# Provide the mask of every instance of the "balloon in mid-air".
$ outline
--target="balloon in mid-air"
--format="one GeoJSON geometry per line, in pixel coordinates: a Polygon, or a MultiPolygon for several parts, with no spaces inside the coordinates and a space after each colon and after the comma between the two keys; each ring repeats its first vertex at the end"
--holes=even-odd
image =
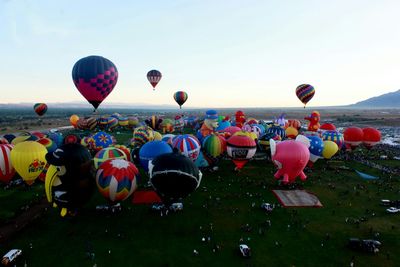
{"type": "Polygon", "coordinates": [[[187,93],[183,91],[178,91],[173,95],[174,99],[180,107],[181,110],[181,107],[186,101],[188,97],[187,93]]]}
{"type": "Polygon", "coordinates": [[[194,162],[184,155],[177,153],[166,153],[158,156],[149,163],[149,167],[150,183],[166,205],[179,201],[190,194],[200,185],[202,174],[194,162]]]}
{"type": "Polygon", "coordinates": [[[116,85],[118,78],[118,72],[116,66],[109,60],[100,56],[88,56],[77,61],[73,67],[72,74],[73,81],[77,89],[96,110],[105,98],[109,95],[116,85]]]}
{"type": "Polygon", "coordinates": [[[15,169],[12,165],[10,156],[13,145],[9,144],[0,144],[0,182],[8,183],[13,177],[15,173],[15,169]]]}
{"type": "Polygon", "coordinates": [[[315,91],[314,87],[308,84],[300,84],[296,89],[296,94],[300,101],[304,104],[304,109],[305,107],[305,106],[313,97],[315,93],[315,91]]]}
{"type": "Polygon", "coordinates": [[[151,85],[152,85],[153,89],[154,90],[160,80],[161,80],[162,76],[161,72],[157,70],[150,70],[147,74],[147,78],[151,85]]]}
{"type": "Polygon", "coordinates": [[[43,170],[45,168],[46,162],[45,156],[48,150],[41,144],[37,142],[33,141],[25,141],[17,144],[14,147],[11,151],[11,161],[13,166],[17,172],[28,185],[31,185],[43,170]]]}
{"type": "Polygon", "coordinates": [[[47,112],[47,105],[44,103],[36,103],[33,108],[37,115],[42,116],[47,112]]]}
{"type": "Polygon", "coordinates": [[[126,199],[136,190],[137,186],[137,179],[136,179],[139,174],[138,170],[134,164],[126,160],[122,159],[109,159],[101,164],[99,168],[96,173],[96,181],[99,191],[104,197],[112,202],[117,202],[122,201],[126,199]]]}

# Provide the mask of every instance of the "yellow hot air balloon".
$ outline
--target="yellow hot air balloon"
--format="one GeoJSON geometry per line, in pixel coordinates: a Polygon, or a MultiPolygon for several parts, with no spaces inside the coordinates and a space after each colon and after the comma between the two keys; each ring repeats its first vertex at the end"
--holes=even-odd
{"type": "Polygon", "coordinates": [[[155,131],[153,131],[154,139],[155,140],[162,140],[162,136],[159,132],[155,131]]]}
{"type": "Polygon", "coordinates": [[[335,142],[327,140],[328,141],[324,141],[324,148],[322,154],[322,155],[325,159],[329,159],[336,154],[338,150],[338,146],[335,142]]]}
{"type": "Polygon", "coordinates": [[[79,119],[80,119],[78,115],[74,114],[72,116],[71,114],[70,121],[71,125],[75,128],[77,127],[77,123],[79,119]]]}
{"type": "Polygon", "coordinates": [[[41,144],[37,142],[33,141],[25,141],[15,145],[11,152],[11,161],[13,166],[17,172],[28,185],[31,185],[34,181],[44,169],[47,162],[45,156],[47,153],[47,149],[41,144]]]}
{"type": "Polygon", "coordinates": [[[252,138],[254,140],[258,139],[257,138],[257,137],[256,133],[252,132],[242,131],[244,130],[236,132],[232,135],[237,136],[246,136],[252,138]]]}

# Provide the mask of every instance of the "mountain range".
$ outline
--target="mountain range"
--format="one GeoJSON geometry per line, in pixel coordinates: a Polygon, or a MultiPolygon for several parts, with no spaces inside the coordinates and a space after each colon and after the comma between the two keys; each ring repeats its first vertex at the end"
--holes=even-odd
{"type": "Polygon", "coordinates": [[[400,90],[397,91],[388,93],[378,96],[367,99],[356,103],[351,105],[349,105],[349,107],[358,108],[400,108],[400,90]]]}

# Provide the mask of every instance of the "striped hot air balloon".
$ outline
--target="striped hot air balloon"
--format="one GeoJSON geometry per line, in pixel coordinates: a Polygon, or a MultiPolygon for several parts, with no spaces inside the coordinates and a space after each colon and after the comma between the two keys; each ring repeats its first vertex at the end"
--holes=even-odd
{"type": "Polygon", "coordinates": [[[154,91],[155,89],[155,88],[159,82],[161,80],[162,76],[161,72],[157,70],[150,70],[147,74],[147,78],[151,85],[152,85],[153,89],[154,91]]]}
{"type": "Polygon", "coordinates": [[[177,149],[183,154],[193,161],[197,161],[196,160],[199,155],[200,149],[200,143],[196,137],[190,134],[186,134],[184,135],[179,135],[174,138],[172,142],[172,146],[177,149]]]}
{"type": "Polygon", "coordinates": [[[132,146],[135,147],[139,147],[148,142],[154,140],[154,136],[153,129],[147,126],[141,126],[134,129],[133,135],[132,146]]]}
{"type": "Polygon", "coordinates": [[[98,169],[96,173],[96,183],[99,191],[104,197],[112,202],[117,202],[122,201],[126,199],[136,190],[137,186],[137,177],[139,176],[139,172],[135,165],[127,160],[121,159],[110,159],[102,163],[98,169]]]}
{"type": "Polygon", "coordinates": [[[0,181],[4,183],[7,183],[11,180],[15,174],[15,170],[13,166],[12,166],[10,154],[13,147],[13,145],[9,144],[0,144],[0,181]]]}
{"type": "Polygon", "coordinates": [[[300,101],[304,104],[304,109],[306,105],[306,104],[312,99],[315,93],[315,91],[314,87],[308,84],[300,84],[296,89],[296,94],[300,101]]]}
{"type": "Polygon", "coordinates": [[[47,112],[47,108],[48,109],[46,104],[44,103],[36,103],[33,108],[37,115],[42,116],[47,112]]]}
{"type": "Polygon", "coordinates": [[[183,91],[176,91],[178,92],[174,93],[173,97],[175,101],[176,101],[180,108],[181,110],[181,107],[186,101],[188,97],[187,93],[183,91]]]}
{"type": "Polygon", "coordinates": [[[285,129],[282,128],[282,127],[275,125],[273,126],[272,126],[268,128],[267,127],[266,133],[274,133],[280,136],[282,140],[286,138],[286,134],[285,129]]]}
{"type": "Polygon", "coordinates": [[[212,134],[205,137],[202,144],[202,149],[205,160],[206,159],[210,166],[213,166],[217,164],[226,151],[226,141],[224,137],[219,135],[212,134]]]}

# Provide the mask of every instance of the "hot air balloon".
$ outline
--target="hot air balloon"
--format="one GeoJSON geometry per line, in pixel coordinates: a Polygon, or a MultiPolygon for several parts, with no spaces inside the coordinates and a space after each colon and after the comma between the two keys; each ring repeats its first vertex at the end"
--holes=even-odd
{"type": "Polygon", "coordinates": [[[136,117],[128,117],[128,122],[130,127],[133,128],[137,127],[139,124],[139,119],[136,117]]]}
{"type": "Polygon", "coordinates": [[[150,141],[145,144],[140,148],[139,153],[140,164],[147,173],[148,171],[148,165],[149,161],[153,160],[153,159],[162,154],[168,153],[172,153],[173,152],[172,147],[165,142],[163,141],[150,141]]]}
{"type": "Polygon", "coordinates": [[[310,141],[309,152],[310,150],[310,157],[309,167],[312,167],[313,163],[315,163],[318,159],[322,157],[322,153],[324,149],[324,143],[322,139],[320,137],[316,136],[308,136],[308,138],[310,141]]]}
{"type": "Polygon", "coordinates": [[[81,139],[78,135],[72,134],[70,134],[66,136],[65,135],[63,143],[65,144],[72,143],[80,143],[81,139]]]}
{"type": "Polygon", "coordinates": [[[286,129],[288,127],[292,127],[298,130],[300,130],[301,126],[301,122],[299,120],[295,119],[289,119],[286,125],[285,124],[286,129]]]}
{"type": "Polygon", "coordinates": [[[176,202],[187,196],[200,186],[202,175],[197,166],[187,157],[178,153],[169,153],[157,156],[156,158],[149,163],[149,168],[150,182],[153,187],[162,200],[167,205],[176,202]]]}
{"type": "Polygon", "coordinates": [[[339,149],[343,148],[344,142],[343,134],[342,134],[338,131],[324,131],[322,135],[322,139],[325,141],[332,141],[336,143],[339,149]]]}
{"type": "Polygon", "coordinates": [[[36,141],[41,144],[46,148],[48,152],[53,152],[57,147],[57,145],[52,139],[48,138],[42,138],[36,141]]]}
{"type": "Polygon", "coordinates": [[[152,85],[153,89],[154,90],[160,80],[161,80],[162,76],[161,72],[160,72],[157,70],[150,70],[147,74],[147,78],[151,85],[152,85]]]}
{"type": "Polygon", "coordinates": [[[147,126],[141,126],[136,128],[135,128],[133,133],[132,144],[133,147],[139,147],[148,142],[154,140],[154,136],[153,129],[147,126]]]}
{"type": "Polygon", "coordinates": [[[314,87],[308,84],[300,84],[296,89],[296,94],[299,100],[304,104],[304,109],[306,105],[311,99],[312,99],[315,93],[315,91],[314,87]]]}
{"type": "Polygon", "coordinates": [[[181,107],[186,101],[188,97],[187,93],[183,91],[177,91],[173,96],[175,101],[176,101],[180,108],[181,110],[181,107]]]}
{"type": "Polygon", "coordinates": [[[49,201],[61,208],[61,216],[65,216],[69,212],[73,214],[86,203],[91,197],[95,187],[93,175],[91,171],[92,165],[92,158],[88,150],[80,144],[75,143],[71,144],[65,144],[61,146],[52,153],[47,153],[46,158],[49,164],[51,164],[46,175],[45,185],[46,195],[49,201]]]}
{"type": "Polygon", "coordinates": [[[112,116],[108,117],[107,124],[107,128],[109,131],[113,131],[119,124],[118,119],[114,117],[110,117],[112,116]]]}
{"type": "Polygon", "coordinates": [[[0,144],[0,181],[4,183],[8,183],[12,179],[15,174],[15,170],[13,166],[12,166],[10,154],[13,147],[13,145],[9,144],[0,144]]]}
{"type": "Polygon", "coordinates": [[[280,136],[282,140],[286,138],[286,134],[285,129],[282,128],[282,127],[275,125],[273,126],[272,126],[266,129],[266,133],[274,133],[280,136]]]}
{"type": "Polygon", "coordinates": [[[321,125],[319,129],[326,131],[335,131],[336,129],[335,125],[331,123],[325,123],[321,125]]]}
{"type": "Polygon", "coordinates": [[[263,149],[268,150],[270,147],[270,141],[271,139],[275,141],[280,141],[282,140],[280,136],[275,133],[267,133],[258,139],[258,141],[262,148],[265,148],[263,149]]]}
{"type": "Polygon", "coordinates": [[[255,141],[251,138],[245,135],[234,135],[227,140],[227,153],[234,163],[236,167],[237,168],[234,169],[239,170],[244,167],[245,164],[255,155],[256,151],[256,145],[255,141]]]}
{"type": "Polygon", "coordinates": [[[127,157],[125,153],[121,150],[117,148],[113,147],[107,147],[102,149],[96,153],[93,160],[94,162],[94,166],[97,170],[98,169],[100,165],[104,162],[109,159],[123,159],[127,160],[127,157]]]}
{"type": "Polygon", "coordinates": [[[116,148],[117,148],[123,152],[124,152],[125,156],[126,154],[126,159],[129,161],[131,161],[131,150],[127,147],[125,145],[121,145],[117,144],[113,146],[116,148]]]}
{"type": "Polygon", "coordinates": [[[180,152],[186,156],[194,162],[195,162],[199,154],[201,146],[199,140],[194,136],[190,134],[186,134],[184,135],[179,135],[174,138],[172,142],[172,147],[177,148],[180,152]]]}
{"type": "Polygon", "coordinates": [[[37,142],[33,141],[25,141],[19,143],[15,145],[10,154],[11,156],[11,161],[13,166],[17,172],[28,185],[31,185],[43,170],[45,168],[46,162],[45,156],[48,150],[41,144],[37,142]]]}
{"type": "Polygon", "coordinates": [[[239,110],[237,112],[236,110],[235,117],[235,126],[239,127],[240,129],[243,126],[246,121],[245,115],[243,111],[239,110]]]}
{"type": "Polygon", "coordinates": [[[44,103],[36,103],[33,108],[37,115],[42,116],[47,112],[47,105],[44,103]]]}
{"type": "Polygon", "coordinates": [[[159,129],[161,124],[163,120],[157,116],[156,115],[152,115],[149,119],[145,120],[146,125],[147,125],[153,129],[153,130],[157,130],[159,129]]]}
{"type": "Polygon", "coordinates": [[[71,125],[75,128],[77,127],[77,123],[79,119],[80,119],[78,115],[74,114],[70,116],[70,121],[71,125]]]}
{"type": "Polygon", "coordinates": [[[201,149],[202,149],[203,154],[204,158],[208,161],[209,166],[215,166],[219,161],[226,151],[226,140],[221,136],[213,134],[210,135],[205,137],[203,141],[201,149]]]}
{"type": "Polygon", "coordinates": [[[110,146],[114,144],[113,137],[105,132],[101,131],[93,135],[92,138],[94,142],[94,149],[98,151],[102,149],[110,146]]]}
{"type": "Polygon", "coordinates": [[[96,173],[96,182],[99,192],[107,199],[113,203],[125,200],[136,190],[137,186],[137,177],[139,176],[139,172],[135,165],[127,160],[121,159],[109,159],[102,163],[98,169],[96,173]]]}
{"type": "Polygon", "coordinates": [[[358,127],[349,127],[345,129],[343,133],[344,137],[344,142],[347,148],[352,150],[354,149],[362,143],[364,134],[362,129],[358,127]]]}
{"type": "Polygon", "coordinates": [[[363,142],[364,146],[368,149],[370,149],[381,141],[381,135],[380,131],[374,128],[370,127],[367,127],[362,129],[363,133],[363,142]]]}
{"type": "Polygon", "coordinates": [[[72,76],[74,84],[79,91],[94,108],[96,110],[102,102],[113,90],[118,80],[118,72],[116,66],[109,60],[100,56],[88,56],[77,61],[73,67],[72,72],[72,76]]]}
{"type": "Polygon", "coordinates": [[[335,142],[327,140],[325,141],[324,142],[324,146],[323,150],[322,155],[325,159],[329,159],[336,154],[338,150],[338,146],[335,142]]]}

